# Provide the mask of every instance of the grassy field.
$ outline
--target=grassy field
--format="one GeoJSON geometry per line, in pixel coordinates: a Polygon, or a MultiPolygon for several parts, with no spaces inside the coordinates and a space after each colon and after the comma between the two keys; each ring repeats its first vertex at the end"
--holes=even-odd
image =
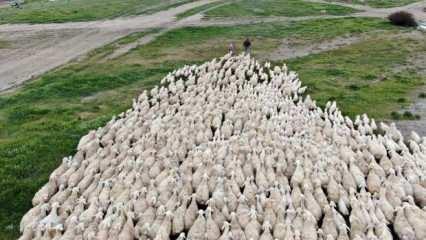
{"type": "Polygon", "coordinates": [[[5,48],[9,46],[9,43],[6,41],[0,39],[0,49],[5,48]]]}
{"type": "Polygon", "coordinates": [[[261,1],[255,0],[242,0],[220,7],[216,8],[206,12],[206,17],[229,17],[233,18],[244,17],[255,17],[278,16],[286,16],[290,17],[324,15],[322,14],[335,15],[343,15],[352,13],[356,10],[349,8],[330,4],[312,3],[301,0],[288,0],[284,1],[280,0],[265,0],[261,1]]]}
{"type": "Polygon", "coordinates": [[[420,1],[418,0],[361,0],[330,0],[332,1],[336,1],[350,3],[359,4],[368,5],[372,7],[379,8],[386,8],[402,6],[412,3],[420,1]]]}
{"type": "Polygon", "coordinates": [[[204,61],[214,57],[218,57],[227,51],[228,43],[234,42],[241,48],[240,43],[248,36],[252,37],[254,54],[256,56],[262,56],[278,47],[281,42],[282,38],[296,38],[306,41],[323,40],[345,35],[354,35],[369,31],[390,29],[397,29],[383,20],[363,18],[343,18],[341,19],[330,19],[277,23],[260,24],[226,27],[190,27],[181,29],[162,35],[155,41],[130,53],[124,58],[121,61],[146,65],[147,64],[154,66],[170,60],[179,60],[192,59],[196,61],[204,61]]]}
{"type": "MultiPolygon", "coordinates": [[[[230,41],[239,43],[247,36],[253,36],[253,55],[262,56],[276,49],[283,38],[295,38],[305,41],[321,40],[346,35],[352,35],[379,30],[401,31],[382,20],[362,18],[342,18],[338,19],[249,25],[228,27],[197,27],[178,29],[165,33],[152,42],[114,60],[102,61],[118,45],[136,40],[144,34],[134,34],[113,44],[94,51],[86,60],[70,64],[47,74],[27,84],[15,92],[0,96],[0,239],[14,239],[17,235],[17,227],[22,214],[31,207],[31,199],[35,192],[48,180],[49,173],[60,164],[62,157],[73,154],[79,138],[91,129],[100,127],[114,115],[121,112],[130,106],[131,99],[144,89],[148,89],[157,84],[166,73],[186,64],[199,63],[224,54],[230,41]]],[[[417,43],[402,39],[396,42],[384,39],[378,42],[369,42],[339,50],[290,61],[290,67],[300,71],[302,81],[310,86],[311,94],[321,102],[331,98],[343,100],[342,106],[348,106],[348,113],[359,111],[363,112],[376,101],[381,108],[374,117],[387,116],[384,112],[393,108],[394,104],[385,102],[385,92],[392,92],[390,98],[405,96],[409,90],[422,81],[410,73],[390,75],[390,80],[379,82],[377,88],[371,88],[374,80],[384,69],[387,73],[393,64],[400,64],[404,62],[411,50],[400,47],[395,48],[397,53],[387,54],[392,47],[408,44],[407,48],[417,48],[417,43]],[[351,103],[358,101],[356,97],[368,98],[351,108],[351,103]],[[356,94],[352,98],[341,96],[341,91],[356,94]],[[339,83],[335,88],[331,87],[335,82],[339,83]],[[324,91],[323,97],[319,91],[324,91]]]]}
{"type": "Polygon", "coordinates": [[[22,9],[10,8],[0,8],[0,24],[7,23],[37,23],[58,22],[81,21],[87,21],[101,19],[112,18],[125,15],[133,15],[137,14],[150,13],[168,8],[174,6],[193,1],[194,0],[58,0],[54,1],[42,0],[35,0],[31,1],[26,1],[22,9]]]}
{"type": "Polygon", "coordinates": [[[337,50],[296,59],[289,62],[290,68],[298,72],[303,83],[309,87],[309,93],[322,105],[331,100],[336,100],[343,113],[352,117],[358,114],[365,112],[372,117],[383,120],[392,118],[391,112],[409,104],[408,95],[417,87],[426,84],[426,76],[418,75],[415,70],[407,66],[410,56],[417,54],[426,54],[426,45],[420,40],[412,39],[408,37],[396,38],[375,37],[370,40],[348,46],[337,50]]]}
{"type": "MultiPolygon", "coordinates": [[[[224,4],[224,1],[218,1],[220,2],[215,2],[203,5],[192,9],[177,15],[177,19],[180,19],[188,17],[199,13],[219,5],[224,4]]],[[[226,6],[228,5],[227,3],[226,6]]]]}
{"type": "MultiPolygon", "coordinates": [[[[58,166],[63,156],[72,154],[80,137],[91,129],[101,126],[115,114],[122,112],[130,105],[131,99],[144,89],[152,87],[168,72],[178,66],[173,63],[166,63],[156,68],[149,68],[136,64],[118,64],[114,62],[98,63],[97,59],[106,53],[100,50],[82,63],[71,64],[59,70],[50,73],[30,83],[16,93],[0,96],[0,228],[0,239],[14,239],[17,235],[17,227],[22,216],[31,206],[31,198],[38,188],[45,183],[50,172],[58,166]]],[[[109,51],[109,47],[104,50],[109,51]]]]}

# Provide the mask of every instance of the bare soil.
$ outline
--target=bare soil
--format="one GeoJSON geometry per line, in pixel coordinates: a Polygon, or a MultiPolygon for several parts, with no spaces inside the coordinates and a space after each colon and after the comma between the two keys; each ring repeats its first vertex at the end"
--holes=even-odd
{"type": "Polygon", "coordinates": [[[359,42],[363,39],[361,36],[349,36],[345,37],[339,37],[329,40],[318,42],[299,42],[292,39],[284,39],[278,49],[277,49],[268,56],[266,58],[273,61],[289,59],[306,56],[311,54],[315,54],[336,49],[359,42]]]}
{"type": "Polygon", "coordinates": [[[0,0],[0,8],[8,7],[9,5],[7,1],[8,0],[0,0]]]}
{"type": "Polygon", "coordinates": [[[62,65],[96,48],[103,46],[129,34],[133,32],[140,31],[151,28],[167,27],[174,23],[176,15],[190,9],[218,0],[201,0],[150,15],[146,15],[102,21],[65,23],[57,24],[12,24],[0,25],[0,38],[6,41],[11,42],[13,47],[5,49],[0,49],[0,91],[14,88],[20,85],[24,82],[62,65]]]}

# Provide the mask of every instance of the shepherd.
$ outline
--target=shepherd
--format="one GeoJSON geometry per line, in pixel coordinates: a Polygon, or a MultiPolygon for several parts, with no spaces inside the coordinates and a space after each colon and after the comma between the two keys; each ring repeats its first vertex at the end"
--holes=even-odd
{"type": "Polygon", "coordinates": [[[232,57],[233,56],[236,54],[235,44],[232,42],[231,42],[228,48],[228,50],[232,57]]]}
{"type": "Polygon", "coordinates": [[[249,38],[247,38],[243,43],[244,51],[245,49],[245,54],[248,55],[251,53],[251,42],[249,38]]]}
{"type": "Polygon", "coordinates": [[[18,8],[18,9],[22,9],[21,2],[18,0],[14,0],[10,1],[10,3],[11,7],[18,8]]]}

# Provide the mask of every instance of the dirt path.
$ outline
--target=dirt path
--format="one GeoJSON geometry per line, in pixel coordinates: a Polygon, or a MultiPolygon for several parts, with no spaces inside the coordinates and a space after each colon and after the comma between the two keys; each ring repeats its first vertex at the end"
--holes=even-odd
{"type": "MultiPolygon", "coordinates": [[[[13,43],[12,47],[7,49],[0,49],[0,92],[20,85],[24,82],[79,57],[92,50],[112,42],[133,32],[140,31],[151,28],[162,28],[166,31],[174,27],[248,24],[264,22],[285,21],[291,20],[295,21],[302,20],[346,17],[344,16],[313,16],[289,18],[285,17],[252,18],[246,19],[219,19],[203,21],[201,13],[176,22],[175,16],[193,8],[219,0],[201,0],[150,15],[121,18],[110,20],[53,24],[26,24],[0,25],[0,39],[13,43]]],[[[412,12],[420,19],[426,19],[426,14],[422,10],[426,5],[426,0],[402,7],[386,9],[376,9],[366,6],[341,3],[332,3],[351,7],[363,11],[350,16],[386,17],[391,12],[398,10],[407,10],[412,12]]],[[[158,35],[154,34],[144,37],[134,44],[125,47],[116,52],[113,57],[120,56],[136,46],[150,42],[158,35]]],[[[308,51],[316,51],[313,47],[309,49],[300,49],[291,54],[289,49],[281,49],[283,53],[301,57],[308,51]]],[[[347,40],[337,40],[324,48],[326,49],[334,49],[347,40]]],[[[322,0],[306,0],[318,2],[329,3],[322,0]]],[[[322,46],[317,46],[319,50],[322,46]]]]}
{"type": "Polygon", "coordinates": [[[330,40],[326,40],[318,42],[298,42],[291,39],[284,39],[278,49],[277,49],[269,55],[264,58],[274,61],[289,59],[306,56],[311,54],[315,54],[336,49],[362,41],[364,39],[360,36],[349,36],[347,37],[338,37],[330,40]]]}
{"type": "Polygon", "coordinates": [[[7,49],[0,49],[0,92],[20,85],[24,82],[62,65],[96,48],[103,46],[129,34],[133,32],[140,31],[151,28],[167,27],[175,22],[175,16],[188,10],[218,0],[200,0],[171,9],[146,16],[139,16],[102,21],[55,24],[37,24],[33,25],[27,24],[0,25],[0,39],[7,41],[12,43],[12,47],[7,49]]]}
{"type": "Polygon", "coordinates": [[[109,60],[114,59],[126,54],[127,53],[133,49],[137,48],[139,46],[144,45],[152,41],[156,38],[164,33],[164,31],[161,31],[157,33],[150,34],[141,38],[134,42],[132,42],[121,47],[117,49],[105,58],[104,60],[109,60]]]}

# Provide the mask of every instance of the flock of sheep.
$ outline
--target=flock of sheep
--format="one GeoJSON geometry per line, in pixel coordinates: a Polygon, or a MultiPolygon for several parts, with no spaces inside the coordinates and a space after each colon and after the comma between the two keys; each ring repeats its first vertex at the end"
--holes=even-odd
{"type": "Polygon", "coordinates": [[[269,63],[261,64],[247,56],[227,56],[196,66],[187,66],[171,73],[162,80],[162,85],[143,93],[133,102],[133,107],[82,138],[74,156],[64,158],[62,163],[51,175],[48,183],[37,192],[32,201],[34,206],[22,219],[20,229],[22,234],[20,239],[114,239],[127,240],[140,239],[163,240],[175,239],[204,240],[317,240],[345,239],[362,240],[422,240],[426,239],[426,140],[413,133],[411,139],[404,139],[394,125],[378,124],[364,114],[353,120],[343,116],[333,101],[321,110],[309,96],[302,97],[305,90],[295,73],[287,70],[286,66],[272,68],[269,63]]]}

